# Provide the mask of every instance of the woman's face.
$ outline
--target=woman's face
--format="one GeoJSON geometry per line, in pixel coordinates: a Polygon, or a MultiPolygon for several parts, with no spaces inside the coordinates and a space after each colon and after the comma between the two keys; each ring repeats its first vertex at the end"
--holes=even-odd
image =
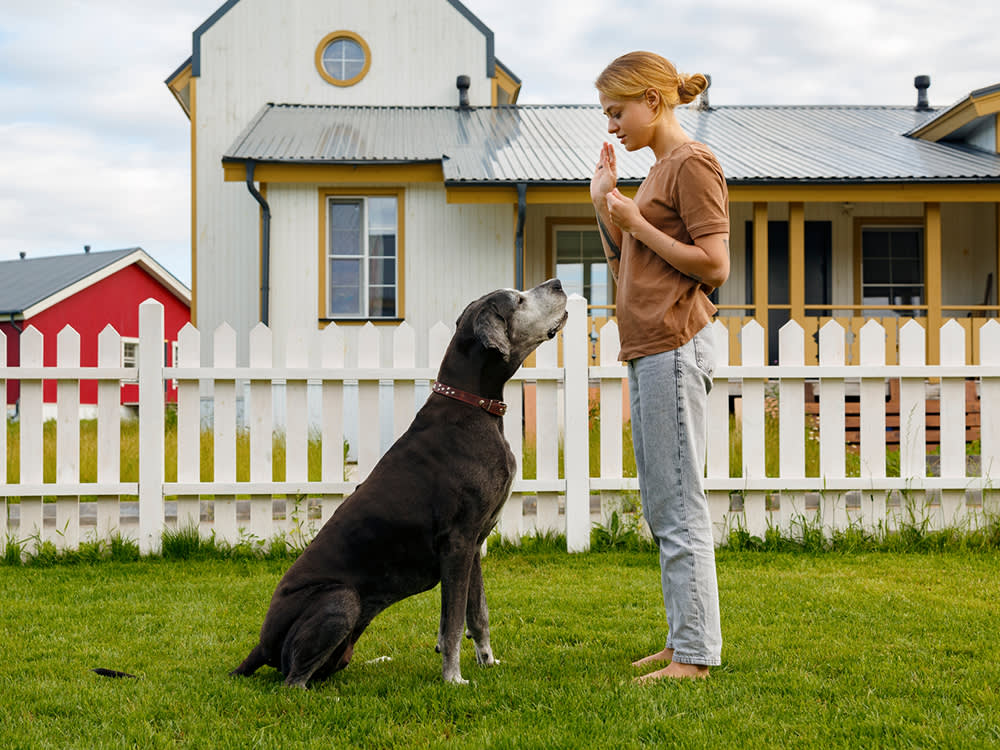
{"type": "Polygon", "coordinates": [[[635,151],[650,145],[657,116],[655,102],[650,102],[649,98],[618,100],[600,94],[599,99],[603,110],[608,119],[608,132],[616,136],[627,151],[635,151]]]}

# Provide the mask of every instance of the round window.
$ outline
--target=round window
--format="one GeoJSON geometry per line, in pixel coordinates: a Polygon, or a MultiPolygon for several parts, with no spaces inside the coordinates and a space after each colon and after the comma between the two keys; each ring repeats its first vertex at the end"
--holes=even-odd
{"type": "Polygon", "coordinates": [[[315,58],[317,69],[322,77],[331,84],[339,86],[350,86],[361,80],[367,73],[371,63],[370,51],[365,41],[355,33],[347,31],[336,31],[323,38],[317,48],[315,58]]]}

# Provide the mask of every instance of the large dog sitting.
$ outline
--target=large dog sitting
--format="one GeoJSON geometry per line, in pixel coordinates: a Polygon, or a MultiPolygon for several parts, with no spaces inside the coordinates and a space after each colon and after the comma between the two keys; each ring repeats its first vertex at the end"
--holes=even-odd
{"type": "Polygon", "coordinates": [[[397,601],[441,585],[441,616],[437,648],[443,655],[443,679],[462,684],[459,656],[463,624],[468,626],[480,665],[494,664],[480,560],[480,547],[494,526],[508,496],[516,465],[503,431],[503,385],[537,346],[556,335],[566,321],[566,296],[557,278],[527,291],[498,290],[471,302],[459,317],[455,333],[442,360],[434,390],[409,427],[326,524],[278,583],[261,629],[259,642],[233,674],[249,675],[265,664],[282,671],[286,685],[301,686],[325,678],[348,665],[356,642],[376,615],[397,601]]]}

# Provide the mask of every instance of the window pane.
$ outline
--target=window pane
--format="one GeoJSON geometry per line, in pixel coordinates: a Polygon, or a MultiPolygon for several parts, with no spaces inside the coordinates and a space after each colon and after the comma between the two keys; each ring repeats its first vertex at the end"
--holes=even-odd
{"type": "Polygon", "coordinates": [[[389,285],[394,286],[396,283],[396,264],[394,259],[371,258],[368,263],[369,271],[369,285],[389,285]]]}
{"type": "Polygon", "coordinates": [[[370,233],[395,234],[397,214],[396,197],[389,196],[387,197],[373,197],[368,199],[368,217],[370,233]]]}
{"type": "Polygon", "coordinates": [[[324,68],[330,76],[338,80],[348,80],[360,74],[364,66],[364,51],[358,43],[351,39],[337,39],[330,43],[323,52],[323,64],[324,68]]]}
{"type": "Polygon", "coordinates": [[[892,279],[891,272],[891,262],[887,259],[872,259],[865,262],[863,268],[863,283],[868,284],[885,284],[890,283],[892,279]]]}
{"type": "Polygon", "coordinates": [[[556,273],[567,295],[575,293],[576,294],[584,295],[584,264],[579,262],[574,263],[557,263],[556,273]]]}
{"type": "MultiPolygon", "coordinates": [[[[610,304],[608,293],[608,268],[606,263],[592,263],[590,269],[591,280],[590,285],[590,296],[588,299],[590,305],[599,306],[605,306],[610,304]]],[[[609,311],[594,311],[594,314],[598,316],[608,315],[609,311]]]]}
{"type": "Polygon", "coordinates": [[[897,230],[893,232],[891,239],[891,245],[892,257],[897,260],[905,260],[918,261],[921,257],[920,244],[918,232],[914,230],[897,230]]]}
{"type": "Polygon", "coordinates": [[[556,233],[556,243],[557,255],[560,260],[569,260],[580,257],[580,233],[575,231],[561,230],[556,233]]]}
{"type": "Polygon", "coordinates": [[[884,258],[889,256],[888,246],[889,241],[887,232],[883,230],[864,230],[862,235],[863,255],[863,260],[867,262],[871,258],[884,258]]]}
{"type": "Polygon", "coordinates": [[[396,254],[396,240],[395,235],[389,234],[385,235],[369,235],[369,254],[374,257],[381,257],[394,258],[396,254]]]}
{"type": "Polygon", "coordinates": [[[893,304],[902,305],[922,305],[923,291],[921,287],[912,287],[902,286],[893,288],[893,304]]]}
{"type": "Polygon", "coordinates": [[[894,257],[893,262],[893,269],[892,282],[898,284],[922,284],[923,280],[923,275],[922,264],[919,258],[911,260],[905,260],[901,261],[894,257]]]}
{"type": "Polygon", "coordinates": [[[369,317],[395,317],[396,313],[395,294],[395,287],[385,286],[372,286],[369,292],[369,317]]]}
{"type": "Polygon", "coordinates": [[[581,246],[583,257],[593,259],[602,259],[605,257],[603,247],[600,239],[599,232],[595,231],[582,232],[581,242],[581,246]]]}
{"type": "Polygon", "coordinates": [[[330,282],[332,286],[360,286],[361,280],[361,261],[357,259],[346,260],[338,259],[331,259],[330,264],[330,282]]]}
{"type": "Polygon", "coordinates": [[[361,201],[331,201],[329,207],[329,215],[328,228],[330,239],[330,255],[358,255],[362,252],[361,243],[361,201]]]}

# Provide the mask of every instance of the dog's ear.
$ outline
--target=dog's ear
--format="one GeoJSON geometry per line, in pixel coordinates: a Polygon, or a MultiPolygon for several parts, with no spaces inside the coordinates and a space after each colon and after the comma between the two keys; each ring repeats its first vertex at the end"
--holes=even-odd
{"type": "Polygon", "coordinates": [[[507,333],[505,321],[493,305],[485,305],[476,315],[474,323],[474,333],[485,348],[497,349],[505,360],[510,357],[510,344],[507,333]]]}

